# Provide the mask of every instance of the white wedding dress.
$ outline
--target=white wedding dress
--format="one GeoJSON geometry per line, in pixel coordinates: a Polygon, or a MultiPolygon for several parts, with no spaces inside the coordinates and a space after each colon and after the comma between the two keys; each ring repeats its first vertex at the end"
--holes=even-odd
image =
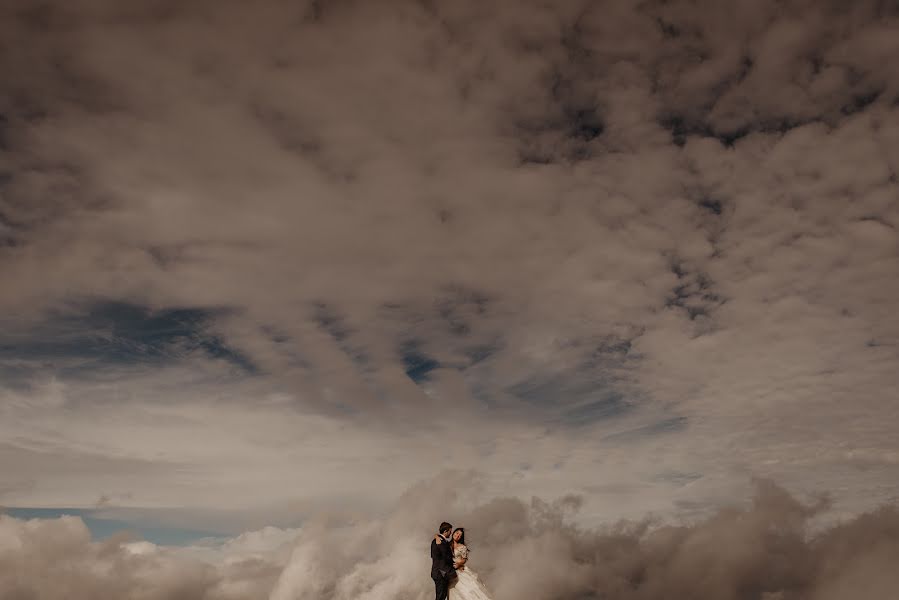
{"type": "MultiPolygon", "coordinates": [[[[473,571],[466,565],[455,573],[458,575],[449,591],[449,600],[492,600],[492,598],[484,585],[473,571]]],[[[454,560],[458,561],[467,559],[469,555],[469,549],[464,544],[457,544],[453,552],[454,560]]]]}

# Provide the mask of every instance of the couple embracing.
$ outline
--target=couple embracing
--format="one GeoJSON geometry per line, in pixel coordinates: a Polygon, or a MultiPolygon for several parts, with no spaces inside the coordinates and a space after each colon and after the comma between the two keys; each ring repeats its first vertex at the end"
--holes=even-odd
{"type": "Polygon", "coordinates": [[[435,583],[436,595],[436,600],[446,600],[450,598],[454,600],[492,600],[488,592],[475,573],[466,567],[469,555],[469,550],[465,543],[465,529],[460,527],[453,530],[451,523],[443,522],[439,528],[438,533],[431,542],[431,551],[432,565],[431,576],[435,583]]]}

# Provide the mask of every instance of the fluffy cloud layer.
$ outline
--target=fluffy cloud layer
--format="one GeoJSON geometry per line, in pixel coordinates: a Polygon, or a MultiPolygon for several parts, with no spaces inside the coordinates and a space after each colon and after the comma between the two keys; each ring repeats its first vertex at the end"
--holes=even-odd
{"type": "Polygon", "coordinates": [[[896,312],[898,131],[897,14],[883,2],[738,2],[711,8],[687,2],[452,2],[262,2],[63,2],[10,0],[0,8],[0,273],[0,459],[0,503],[20,506],[125,505],[158,509],[253,510],[243,523],[283,525],[336,502],[371,511],[388,503],[397,490],[448,465],[484,470],[490,494],[558,496],[585,493],[584,522],[708,509],[744,493],[749,475],[769,476],[798,493],[831,490],[839,508],[850,513],[895,499],[899,474],[895,403],[899,334],[896,312]]]}
{"type": "Polygon", "coordinates": [[[6,598],[71,598],[120,597],[167,600],[194,598],[238,600],[267,597],[272,600],[316,598],[380,600],[424,597],[430,590],[427,548],[433,525],[445,516],[466,527],[472,554],[469,566],[477,571],[498,598],[648,600],[676,597],[716,600],[834,600],[848,597],[871,600],[888,597],[899,583],[893,564],[899,557],[899,513],[888,507],[826,529],[810,530],[812,520],[825,506],[805,506],[771,483],[760,482],[751,505],[726,509],[694,525],[666,526],[649,523],[623,523],[597,531],[584,530],[570,524],[581,500],[572,496],[553,503],[500,498],[482,504],[471,500],[471,475],[448,473],[408,490],[382,520],[360,520],[336,515],[322,516],[294,532],[270,528],[231,540],[213,558],[198,548],[170,549],[120,538],[94,543],[79,518],[23,522],[0,515],[0,595],[6,598]]]}

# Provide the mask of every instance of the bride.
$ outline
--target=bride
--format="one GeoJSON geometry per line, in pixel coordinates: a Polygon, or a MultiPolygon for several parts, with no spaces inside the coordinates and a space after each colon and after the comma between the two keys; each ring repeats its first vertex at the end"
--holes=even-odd
{"type": "Polygon", "coordinates": [[[459,527],[454,530],[451,537],[451,545],[453,552],[454,565],[457,576],[451,585],[449,595],[449,600],[493,600],[486,588],[475,573],[466,567],[469,555],[469,549],[465,543],[465,528],[459,527]]]}

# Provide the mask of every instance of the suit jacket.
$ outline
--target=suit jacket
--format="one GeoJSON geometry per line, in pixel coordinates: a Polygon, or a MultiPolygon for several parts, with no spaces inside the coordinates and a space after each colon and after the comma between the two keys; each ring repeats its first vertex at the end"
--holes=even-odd
{"type": "Polygon", "coordinates": [[[432,577],[440,576],[443,577],[450,577],[455,573],[451,543],[442,539],[439,545],[436,540],[431,540],[431,548],[432,568],[431,573],[432,577]]]}

